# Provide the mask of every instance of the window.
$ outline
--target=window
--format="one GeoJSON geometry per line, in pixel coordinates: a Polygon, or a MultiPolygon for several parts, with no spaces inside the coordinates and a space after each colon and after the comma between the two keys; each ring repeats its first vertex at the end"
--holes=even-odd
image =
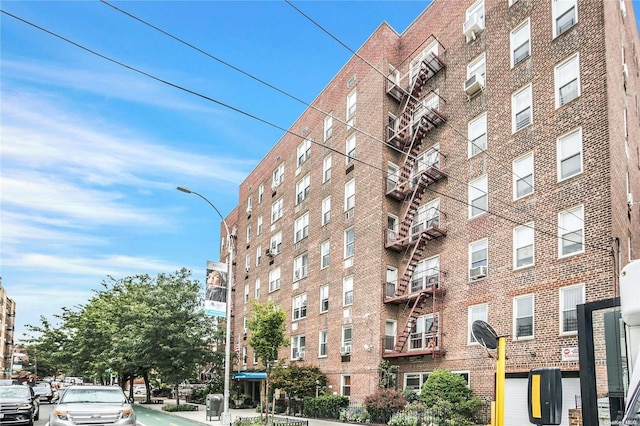
{"type": "Polygon", "coordinates": [[[325,285],[321,287],[320,288],[320,312],[323,313],[328,311],[329,307],[329,285],[325,285]]]}
{"type": "Polygon", "coordinates": [[[291,359],[294,360],[303,359],[305,356],[305,335],[297,335],[291,337],[291,359]]]}
{"type": "Polygon", "coordinates": [[[560,288],[560,334],[576,334],[578,329],[577,325],[578,321],[577,314],[577,305],[585,303],[585,288],[583,284],[582,284],[560,288]]]}
{"type": "Polygon", "coordinates": [[[418,180],[422,173],[432,167],[439,167],[439,145],[437,144],[432,147],[416,157],[416,160],[413,167],[411,176],[412,180],[411,182],[413,186],[418,183],[418,180]]]}
{"type": "Polygon", "coordinates": [[[563,33],[573,26],[577,21],[577,0],[553,0],[554,37],[555,37],[563,33]]]}
{"type": "Polygon", "coordinates": [[[421,53],[411,60],[410,65],[410,82],[413,83],[422,68],[422,62],[429,64],[438,53],[438,42],[433,42],[424,49],[421,53]]]}
{"type": "Polygon", "coordinates": [[[530,20],[528,19],[511,32],[510,37],[511,65],[513,67],[531,55],[530,47],[530,20]]]}
{"type": "MultiPolygon", "coordinates": [[[[342,327],[342,342],[341,346],[350,346],[352,345],[353,335],[352,330],[353,332],[352,325],[346,325],[342,327]]],[[[346,351],[349,352],[351,351],[346,351]]]]}
{"type": "Polygon", "coordinates": [[[344,211],[346,212],[354,208],[355,204],[355,178],[345,184],[345,206],[344,211]]]}
{"type": "Polygon", "coordinates": [[[468,125],[469,153],[470,158],[487,149],[487,122],[486,113],[485,113],[471,121],[468,125]]]}
{"type": "Polygon", "coordinates": [[[249,298],[250,292],[249,284],[247,282],[244,287],[244,302],[245,304],[249,302],[249,298]]]}
{"type": "Polygon", "coordinates": [[[346,396],[350,396],[351,382],[351,376],[349,375],[342,375],[341,378],[341,395],[346,396]]]}
{"type": "Polygon", "coordinates": [[[397,185],[399,180],[400,170],[398,165],[389,162],[387,169],[387,191],[392,191],[397,185]]]}
{"type": "Polygon", "coordinates": [[[321,357],[326,357],[328,354],[327,350],[328,340],[328,330],[323,330],[319,331],[319,351],[318,356],[321,357]]]}
{"type": "Polygon", "coordinates": [[[263,227],[263,220],[262,216],[259,216],[257,219],[257,235],[259,235],[262,233],[263,227]]]}
{"type": "Polygon", "coordinates": [[[474,218],[486,212],[488,208],[488,181],[486,175],[474,180],[469,183],[469,218],[474,218]]]}
{"type": "Polygon", "coordinates": [[[327,268],[330,264],[330,242],[331,241],[327,240],[321,243],[321,269],[327,268]]]}
{"type": "Polygon", "coordinates": [[[272,292],[277,290],[280,289],[280,276],[281,272],[280,267],[276,267],[276,268],[270,271],[269,274],[269,292],[272,292]]]}
{"type": "Polygon", "coordinates": [[[292,319],[293,321],[301,319],[306,318],[307,306],[307,297],[306,293],[297,296],[293,298],[292,305],[292,319]]]}
{"type": "Polygon", "coordinates": [[[344,259],[354,256],[355,246],[355,230],[353,227],[348,229],[344,233],[344,259]]]}
{"type": "Polygon", "coordinates": [[[247,348],[248,347],[244,346],[242,348],[242,360],[243,366],[246,366],[247,364],[248,357],[247,352],[247,348]]]}
{"type": "Polygon", "coordinates": [[[394,320],[385,320],[385,330],[384,351],[393,351],[395,347],[396,341],[396,336],[397,322],[394,320]]]}
{"type": "Polygon", "coordinates": [[[514,228],[514,257],[513,268],[515,269],[530,266],[534,264],[534,223],[533,222],[514,228]]]}
{"type": "Polygon", "coordinates": [[[246,228],[246,241],[248,244],[251,240],[251,226],[249,223],[246,228]]]}
{"type": "Polygon", "coordinates": [[[346,164],[348,164],[354,160],[355,159],[356,143],[356,136],[357,135],[353,134],[346,140],[346,151],[345,149],[346,157],[346,164]]]}
{"type": "Polygon", "coordinates": [[[467,79],[477,74],[481,75],[484,79],[486,72],[486,58],[484,53],[483,53],[471,61],[467,66],[467,79]]]}
{"type": "Polygon", "coordinates": [[[347,99],[347,108],[346,119],[349,120],[353,118],[356,112],[356,108],[357,94],[356,90],[353,90],[352,92],[348,94],[347,99]]]}
{"type": "Polygon", "coordinates": [[[429,314],[418,317],[413,323],[409,339],[409,350],[419,350],[421,349],[434,350],[439,347],[438,336],[438,314],[429,314]]]}
{"type": "Polygon", "coordinates": [[[260,184],[258,188],[258,204],[261,204],[263,200],[264,194],[264,184],[260,184]]]}
{"type": "Polygon", "coordinates": [[[262,253],[262,247],[260,246],[259,245],[256,249],[256,267],[257,267],[261,265],[262,253]]]}
{"type": "Polygon", "coordinates": [[[293,270],[294,268],[293,275],[293,281],[295,282],[307,276],[308,272],[308,254],[306,253],[295,258],[294,257],[293,270]]]}
{"type": "Polygon", "coordinates": [[[260,297],[260,289],[261,283],[260,278],[258,278],[255,280],[254,297],[255,299],[259,299],[260,297]]]}
{"type": "Polygon", "coordinates": [[[513,134],[532,123],[532,86],[530,84],[512,95],[512,128],[513,134]]]}
{"type": "Polygon", "coordinates": [[[558,158],[558,181],[562,181],[578,174],[582,173],[582,132],[580,128],[570,133],[559,138],[557,142],[558,158]]]}
{"type": "Polygon", "coordinates": [[[558,220],[559,224],[559,249],[560,257],[567,256],[583,252],[584,250],[584,218],[583,205],[581,205],[561,212],[560,211],[558,220]]]}
{"type": "Polygon", "coordinates": [[[309,213],[307,212],[297,219],[294,224],[294,244],[300,241],[308,236],[309,228],[309,213]]]}
{"type": "Polygon", "coordinates": [[[534,192],[534,160],[533,153],[529,153],[517,159],[513,163],[513,187],[514,199],[519,199],[534,192]]]}
{"type": "Polygon", "coordinates": [[[252,208],[252,196],[248,196],[247,201],[247,214],[251,214],[252,208]]]}
{"type": "Polygon", "coordinates": [[[488,304],[479,304],[470,306],[469,305],[468,312],[468,344],[478,344],[472,333],[472,326],[473,322],[477,320],[488,321],[488,304]]]}
{"type": "Polygon", "coordinates": [[[330,221],[331,203],[331,196],[329,196],[322,201],[322,225],[326,225],[330,221]]]}
{"type": "Polygon", "coordinates": [[[412,240],[416,240],[419,236],[420,232],[426,229],[440,226],[440,222],[439,199],[435,199],[423,205],[417,210],[413,220],[411,230],[412,240]]]}
{"type": "Polygon", "coordinates": [[[397,286],[398,274],[398,269],[390,266],[387,266],[386,271],[386,297],[393,297],[395,294],[397,286]]]}
{"type": "Polygon", "coordinates": [[[486,277],[488,262],[488,239],[484,239],[471,243],[469,246],[469,265],[470,279],[472,280],[486,277]]]}
{"type": "Polygon", "coordinates": [[[297,165],[298,167],[304,163],[310,156],[311,145],[311,141],[309,139],[305,139],[297,148],[297,165]]]}
{"type": "MultiPolygon", "coordinates": [[[[466,10],[466,21],[464,25],[465,30],[471,23],[476,22],[480,29],[484,29],[484,0],[479,0],[466,10]]],[[[469,36],[467,36],[467,41],[469,41],[469,36]]],[[[474,35],[471,39],[475,39],[474,35]]]]}
{"type": "Polygon", "coordinates": [[[251,264],[251,259],[250,254],[246,254],[245,259],[245,271],[248,272],[249,272],[251,264]]]}
{"type": "Polygon", "coordinates": [[[398,218],[388,213],[387,218],[386,241],[387,244],[390,244],[397,240],[398,234],[398,218]]]}
{"type": "Polygon", "coordinates": [[[272,236],[270,240],[270,254],[272,255],[276,255],[281,252],[282,240],[282,234],[283,233],[279,232],[278,233],[272,236]]]}
{"type": "Polygon", "coordinates": [[[332,135],[332,128],[333,120],[331,115],[327,115],[324,120],[324,141],[327,141],[332,135]]]}
{"type": "Polygon", "coordinates": [[[331,155],[328,155],[324,158],[323,163],[323,183],[327,182],[331,177],[332,159],[331,155]]]}
{"type": "Polygon", "coordinates": [[[343,306],[353,305],[354,296],[353,285],[353,276],[344,278],[343,283],[343,306]]]}
{"type": "Polygon", "coordinates": [[[310,189],[310,175],[306,175],[305,177],[296,183],[296,204],[298,204],[304,200],[308,196],[310,189]]]}
{"type": "Polygon", "coordinates": [[[438,287],[439,283],[439,255],[431,258],[420,261],[416,266],[411,277],[411,293],[425,289],[433,289],[438,287]]]}
{"type": "Polygon", "coordinates": [[[436,91],[427,96],[425,99],[415,104],[413,109],[412,120],[412,134],[417,129],[421,121],[421,118],[430,111],[439,109],[439,100],[440,98],[436,89],[436,91]]]}
{"type": "Polygon", "coordinates": [[[284,176],[284,164],[281,164],[279,167],[274,170],[272,180],[272,188],[274,188],[281,184],[283,180],[284,176]]]}
{"type": "Polygon", "coordinates": [[[283,213],[283,198],[281,197],[276,201],[272,204],[271,213],[271,221],[272,223],[282,217],[283,213]]]}
{"type": "MultiPolygon", "coordinates": [[[[419,394],[423,384],[426,382],[431,372],[419,372],[415,373],[404,373],[404,385],[405,389],[410,389],[414,391],[419,394]]],[[[469,371],[453,371],[451,372],[460,375],[466,382],[468,387],[470,384],[470,375],[469,371]]]]}
{"type": "Polygon", "coordinates": [[[514,332],[515,340],[530,338],[534,336],[534,295],[525,295],[523,296],[515,297],[513,300],[514,324],[514,332]]]}
{"type": "Polygon", "coordinates": [[[580,96],[579,63],[579,56],[576,54],[555,67],[555,82],[556,108],[564,105],[576,98],[580,96]]]}

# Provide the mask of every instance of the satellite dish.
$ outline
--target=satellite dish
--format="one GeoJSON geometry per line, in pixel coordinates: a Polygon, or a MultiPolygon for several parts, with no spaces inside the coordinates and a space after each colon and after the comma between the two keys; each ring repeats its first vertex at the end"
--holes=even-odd
{"type": "Polygon", "coordinates": [[[472,323],[472,334],[476,340],[483,346],[488,349],[497,349],[498,336],[496,332],[491,325],[484,321],[480,320],[477,320],[472,323]]]}

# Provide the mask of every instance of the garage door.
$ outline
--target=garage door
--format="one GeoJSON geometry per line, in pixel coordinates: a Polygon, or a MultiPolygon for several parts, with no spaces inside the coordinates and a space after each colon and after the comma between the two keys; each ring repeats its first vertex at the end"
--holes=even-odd
{"type": "MultiPolygon", "coordinates": [[[[528,379],[517,379],[506,379],[505,386],[505,426],[532,426],[528,419],[527,390],[528,379]]],[[[562,426],[568,426],[568,409],[575,408],[576,404],[576,395],[580,395],[580,385],[579,378],[563,378],[562,383],[563,393],[562,426]]]]}

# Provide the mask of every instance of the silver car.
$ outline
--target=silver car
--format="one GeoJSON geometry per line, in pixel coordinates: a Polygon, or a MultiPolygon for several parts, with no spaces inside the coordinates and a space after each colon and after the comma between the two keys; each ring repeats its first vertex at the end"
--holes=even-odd
{"type": "Polygon", "coordinates": [[[49,420],[49,426],[93,425],[136,426],[136,416],[130,401],[119,387],[111,386],[74,386],[67,387],[50,415],[49,420]]]}

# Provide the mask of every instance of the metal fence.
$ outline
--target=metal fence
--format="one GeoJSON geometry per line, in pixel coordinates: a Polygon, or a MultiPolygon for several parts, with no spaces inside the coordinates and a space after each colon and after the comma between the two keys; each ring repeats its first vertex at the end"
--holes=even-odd
{"type": "Polygon", "coordinates": [[[297,418],[292,418],[277,416],[262,416],[264,417],[256,416],[250,417],[238,417],[234,420],[233,425],[236,426],[252,425],[257,424],[267,424],[275,426],[308,426],[308,420],[297,418]]]}

